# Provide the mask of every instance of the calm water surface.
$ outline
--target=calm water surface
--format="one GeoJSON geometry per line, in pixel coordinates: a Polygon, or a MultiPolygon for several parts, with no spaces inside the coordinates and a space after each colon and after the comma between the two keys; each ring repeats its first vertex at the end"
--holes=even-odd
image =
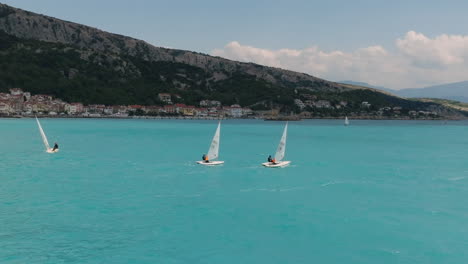
{"type": "Polygon", "coordinates": [[[344,127],[342,120],[290,122],[286,158],[294,163],[283,169],[267,169],[260,166],[275,150],[285,123],[257,121],[222,121],[220,159],[227,162],[221,167],[206,167],[195,164],[207,150],[216,127],[216,121],[140,120],[105,120],[43,119],[42,124],[51,144],[56,140],[61,148],[59,154],[45,154],[34,119],[0,119],[0,263],[306,263],[468,263],[468,122],[416,121],[351,121],[351,127],[344,127]]]}

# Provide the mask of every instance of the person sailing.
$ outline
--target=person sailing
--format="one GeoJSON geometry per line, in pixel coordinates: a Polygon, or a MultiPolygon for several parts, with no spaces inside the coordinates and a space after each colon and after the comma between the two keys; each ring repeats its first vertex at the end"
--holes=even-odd
{"type": "Polygon", "coordinates": [[[57,143],[55,142],[54,146],[52,150],[53,151],[59,150],[58,149],[59,147],[57,143]]]}
{"type": "Polygon", "coordinates": [[[207,163],[209,162],[208,158],[206,154],[203,154],[202,158],[203,162],[204,160],[206,164],[207,163]]]}
{"type": "Polygon", "coordinates": [[[271,157],[271,155],[269,155],[268,159],[268,163],[269,162],[273,164],[276,164],[276,159],[271,157]]]}

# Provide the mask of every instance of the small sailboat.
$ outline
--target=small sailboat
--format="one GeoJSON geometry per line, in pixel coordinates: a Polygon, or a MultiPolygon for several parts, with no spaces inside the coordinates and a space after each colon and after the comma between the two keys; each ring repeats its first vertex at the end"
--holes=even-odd
{"type": "Polygon", "coordinates": [[[282,136],[275,155],[274,160],[273,162],[268,162],[262,163],[263,166],[271,168],[279,168],[284,167],[290,164],[292,162],[290,161],[283,161],[283,159],[285,155],[286,143],[287,133],[288,123],[286,123],[282,136]]]}
{"type": "Polygon", "coordinates": [[[345,120],[344,125],[347,126],[349,125],[349,121],[347,117],[348,116],[345,116],[345,120]]]}
{"type": "Polygon", "coordinates": [[[198,164],[210,166],[219,165],[224,163],[224,161],[216,161],[219,155],[220,132],[220,123],[219,121],[215,134],[213,138],[207,155],[206,156],[206,160],[198,161],[197,162],[198,164]]]}
{"type": "Polygon", "coordinates": [[[42,127],[37,117],[36,116],[36,120],[42,139],[47,153],[55,153],[59,151],[59,149],[58,148],[54,150],[55,149],[51,148],[50,147],[48,140],[42,127]]]}

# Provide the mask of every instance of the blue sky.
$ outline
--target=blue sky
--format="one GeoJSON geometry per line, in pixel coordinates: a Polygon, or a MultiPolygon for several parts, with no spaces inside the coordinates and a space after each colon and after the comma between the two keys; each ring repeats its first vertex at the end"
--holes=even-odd
{"type": "Polygon", "coordinates": [[[141,0],[126,1],[122,0],[0,0],[7,4],[56,17],[97,27],[109,31],[143,39],[157,45],[206,52],[223,46],[233,40],[250,45],[269,49],[290,48],[301,49],[315,44],[326,50],[352,50],[363,46],[376,45],[390,46],[396,38],[411,30],[421,31],[429,37],[444,33],[451,34],[468,34],[468,1],[406,1],[396,0],[388,1],[376,0],[370,1],[356,0],[350,1],[346,0],[308,1],[303,0],[277,1],[249,1],[243,0],[233,1],[199,0],[188,1],[172,0],[159,1],[141,0]]]}
{"type": "MultiPolygon", "coordinates": [[[[155,45],[196,51],[224,56],[232,59],[258,61],[256,56],[242,57],[239,53],[235,55],[220,51],[232,42],[239,43],[241,47],[248,47],[271,51],[286,49],[302,51],[311,47],[317,47],[324,52],[338,51],[348,53],[353,53],[360,49],[372,46],[381,46],[387,52],[398,53],[401,48],[395,45],[398,38],[403,39],[408,32],[413,31],[423,34],[430,39],[434,39],[444,34],[464,36],[468,35],[468,1],[446,1],[394,0],[390,1],[376,0],[337,0],[319,1],[291,0],[287,1],[241,0],[235,1],[195,0],[191,1],[169,0],[164,1],[152,0],[136,0],[130,1],[114,0],[0,0],[3,3],[36,12],[96,27],[104,30],[145,40],[155,45]]],[[[459,77],[448,80],[433,80],[425,82],[407,82],[400,85],[378,79],[373,81],[376,85],[391,85],[401,88],[407,85],[420,85],[433,84],[448,81],[458,81],[459,77]]],[[[349,75],[335,76],[321,73],[313,69],[293,67],[286,63],[273,65],[306,72],[331,79],[340,79],[349,75]]],[[[372,82],[372,77],[367,80],[360,75],[358,81],[372,82]]]]}

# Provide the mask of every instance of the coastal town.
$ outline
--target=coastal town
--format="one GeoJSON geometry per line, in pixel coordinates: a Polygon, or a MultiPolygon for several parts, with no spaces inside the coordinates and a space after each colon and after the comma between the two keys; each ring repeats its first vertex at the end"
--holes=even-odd
{"type": "Polygon", "coordinates": [[[165,117],[177,116],[199,118],[240,118],[252,116],[254,112],[249,108],[244,108],[238,105],[224,106],[219,101],[213,100],[202,100],[198,107],[194,106],[177,103],[172,103],[172,95],[168,93],[162,93],[158,94],[159,99],[166,105],[158,106],[128,105],[113,105],[113,106],[98,104],[84,105],[79,102],[75,102],[69,103],[49,95],[38,94],[34,95],[19,88],[12,88],[9,93],[0,93],[0,116],[6,116],[19,117],[23,116],[44,115],[52,117],[56,116],[67,117],[108,117],[123,118],[141,116],[167,116],[165,117]]]}
{"type": "MultiPolygon", "coordinates": [[[[173,102],[174,99],[179,99],[177,94],[159,93],[158,98],[165,105],[111,105],[95,104],[85,105],[79,102],[73,102],[69,103],[49,95],[40,94],[34,95],[19,88],[11,88],[8,93],[0,93],[0,116],[7,117],[28,117],[36,115],[54,117],[81,117],[98,118],[102,117],[113,118],[136,118],[141,117],[152,118],[180,118],[207,119],[230,118],[255,118],[274,119],[287,117],[291,119],[328,117],[332,118],[337,116],[326,115],[322,113],[329,111],[341,111],[349,106],[347,101],[340,101],[334,104],[326,100],[320,100],[316,96],[305,94],[300,95],[302,99],[294,99],[294,105],[298,110],[298,114],[292,113],[288,115],[281,114],[278,109],[264,110],[256,110],[236,104],[227,106],[216,100],[203,100],[196,106],[173,102]]],[[[423,119],[432,119],[440,117],[437,112],[421,111],[406,111],[400,107],[382,107],[378,109],[372,109],[372,104],[363,101],[359,106],[359,111],[350,111],[346,114],[351,117],[365,119],[383,119],[387,118],[404,119],[414,118],[423,119]]]]}

